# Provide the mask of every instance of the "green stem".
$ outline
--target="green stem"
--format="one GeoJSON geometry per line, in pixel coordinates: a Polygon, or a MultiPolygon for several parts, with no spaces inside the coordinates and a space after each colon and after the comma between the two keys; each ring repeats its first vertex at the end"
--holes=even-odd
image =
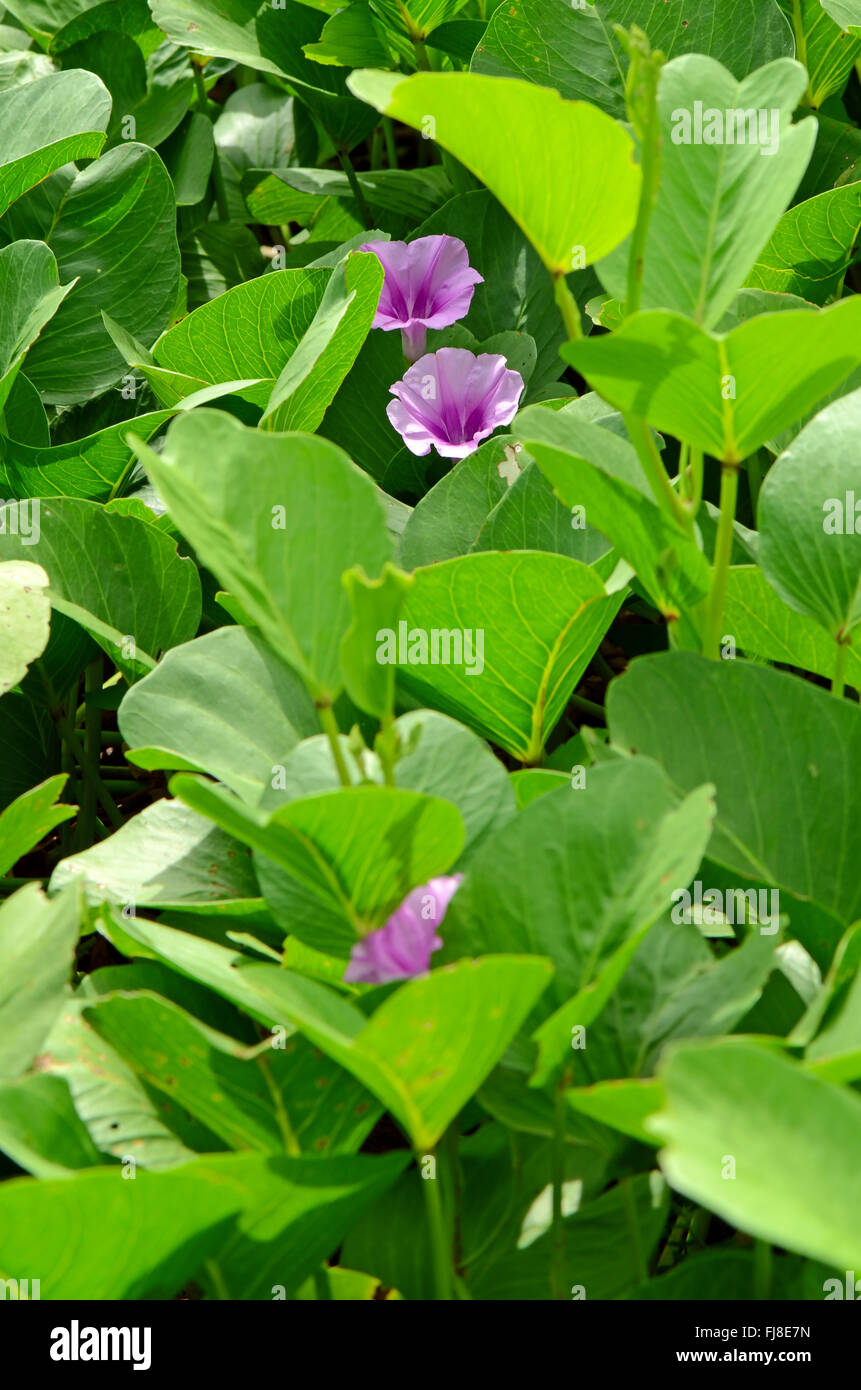
{"type": "Polygon", "coordinates": [[[715,546],[712,587],[708,603],[704,640],[704,654],[714,659],[719,659],[722,620],[730,567],[738,486],[739,466],[735,463],[724,463],[722,467],[720,497],[720,515],[715,546]]]}
{"type": "Polygon", "coordinates": [[[563,1210],[563,1191],[565,1176],[567,1106],[566,1091],[570,1078],[567,1069],[556,1089],[554,1099],[554,1120],[551,1161],[552,1169],[552,1245],[550,1278],[552,1298],[559,1301],[566,1297],[565,1261],[566,1239],[563,1210]]]}
{"type": "Polygon", "coordinates": [[[352,785],[348,767],[341,748],[339,736],[340,732],[330,704],[317,704],[317,710],[321,725],[328,739],[341,785],[347,787],[352,785]]]}
{"type": "Polygon", "coordinates": [[[690,453],[690,468],[692,479],[692,486],[690,500],[690,508],[691,516],[695,517],[702,500],[704,472],[703,450],[692,446],[690,453]]]}
{"type": "Polygon", "coordinates": [[[554,293],[556,302],[561,314],[563,322],[569,341],[575,341],[583,338],[581,319],[579,309],[575,299],[569,287],[564,273],[559,272],[554,275],[554,293]]]}
{"type": "Polygon", "coordinates": [[[378,171],[382,166],[383,138],[381,125],[377,125],[372,134],[370,150],[370,167],[372,171],[378,171]]]}
{"type": "MultiPolygon", "coordinates": [[[[423,1190],[430,1246],[435,1300],[451,1301],[451,1278],[452,1272],[451,1253],[439,1189],[439,1179],[435,1176],[426,1178],[420,1177],[423,1190]]],[[[427,1158],[435,1158],[433,1151],[417,1156],[418,1163],[427,1158]]]]}
{"type": "Polygon", "coordinates": [[[645,138],[641,145],[642,184],[637,218],[630,246],[625,310],[626,317],[638,311],[641,305],[645,260],[645,253],[650,224],[660,184],[662,157],[662,142],[655,90],[651,95],[652,107],[645,138]]]}
{"type": "Polygon", "coordinates": [[[748,486],[753,519],[755,526],[759,495],[762,479],[762,470],[759,453],[751,456],[746,462],[748,486]]]}
{"type": "Polygon", "coordinates": [[[591,717],[599,719],[602,724],[606,722],[606,716],[603,707],[592,701],[584,697],[577,694],[572,694],[569,698],[569,702],[574,708],[591,717]]]}
{"type": "MultiPolygon", "coordinates": [[[[213,159],[211,177],[216,204],[220,222],[226,222],[230,220],[225,182],[217,145],[213,137],[213,159]]],[[[209,109],[209,99],[206,92],[202,69],[197,63],[192,62],[195,81],[198,111],[211,119],[209,109]]]]}
{"type": "Polygon", "coordinates": [[[839,698],[843,698],[845,687],[845,672],[848,650],[848,644],[841,641],[838,634],[834,674],[831,685],[831,693],[839,698]]]}
{"type": "Polygon", "coordinates": [[[623,418],[628,433],[659,506],[690,536],[693,532],[693,521],[690,512],[684,505],[673,486],[656,446],[649,426],[642,418],[625,413],[623,418]]]}
{"type": "Polygon", "coordinates": [[[373,225],[373,220],[366,202],[353,164],[346,150],[339,148],[337,152],[339,160],[349,183],[361,217],[367,229],[371,229],[373,225]]]}
{"type": "Polygon", "coordinates": [[[421,37],[416,34],[410,34],[413,44],[418,68],[423,71],[431,71],[431,65],[425,44],[421,37]]]}
{"type": "Polygon", "coordinates": [[[382,119],[382,125],[385,142],[388,166],[392,169],[399,168],[393,121],[391,117],[385,116],[382,119]]]}

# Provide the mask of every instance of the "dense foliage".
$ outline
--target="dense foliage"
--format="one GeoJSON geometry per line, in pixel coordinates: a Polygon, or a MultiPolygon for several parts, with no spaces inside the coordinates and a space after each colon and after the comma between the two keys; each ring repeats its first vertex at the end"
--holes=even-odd
{"type": "Polygon", "coordinates": [[[853,1299],[861,1288],[861,649],[860,0],[230,0],[11,0],[0,18],[0,1273],[7,1297],[118,1299],[853,1299]]]}

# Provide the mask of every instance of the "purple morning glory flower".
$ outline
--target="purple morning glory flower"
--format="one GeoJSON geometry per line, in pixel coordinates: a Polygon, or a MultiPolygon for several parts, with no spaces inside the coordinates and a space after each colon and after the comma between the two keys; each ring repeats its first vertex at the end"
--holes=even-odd
{"type": "Polygon", "coordinates": [[[429,970],[431,954],[444,945],[436,930],[444,918],[448,905],[462,880],[463,874],[436,877],[411,891],[400,906],[382,927],[372,932],[353,947],[349,965],[344,977],[347,982],[381,984],[422,974],[429,970]]]}
{"type": "Polygon", "coordinates": [[[393,384],[389,391],[398,398],[387,406],[387,416],[409,450],[416,455],[427,455],[432,445],[443,458],[462,458],[470,454],[499,426],[508,424],[516,414],[525,383],[518,372],[507,367],[505,357],[493,354],[475,354],[466,349],[442,348],[435,353],[425,355],[407,369],[402,380],[393,384]]]}
{"type": "Polygon", "coordinates": [[[375,254],[384,267],[384,282],[372,327],[389,331],[401,329],[404,353],[409,361],[414,361],[426,351],[426,330],[450,326],[465,316],[470,308],[475,286],[484,278],[469,266],[467,247],[460,239],[445,234],[419,238],[411,243],[378,241],[364,244],[358,250],[375,254]]]}

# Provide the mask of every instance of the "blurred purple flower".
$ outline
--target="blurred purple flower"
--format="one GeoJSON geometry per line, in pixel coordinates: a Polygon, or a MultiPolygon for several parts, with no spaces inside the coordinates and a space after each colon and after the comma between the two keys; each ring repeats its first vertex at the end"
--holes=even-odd
{"type": "Polygon", "coordinates": [[[498,427],[509,423],[516,413],[524,385],[521,374],[507,367],[504,356],[491,354],[474,354],[467,349],[441,348],[435,353],[425,355],[407,369],[402,380],[393,384],[389,391],[398,398],[387,406],[387,416],[409,450],[416,455],[427,455],[432,445],[443,458],[462,458],[470,454],[498,427]]]}
{"type": "Polygon", "coordinates": [[[401,329],[404,353],[408,361],[415,361],[426,350],[426,330],[450,326],[466,315],[470,307],[475,285],[484,281],[483,277],[470,267],[467,248],[461,240],[445,234],[420,238],[410,243],[377,241],[363,244],[358,250],[375,254],[384,267],[384,283],[372,327],[389,331],[401,329]]]}
{"type": "Polygon", "coordinates": [[[369,934],[354,946],[344,979],[349,982],[381,984],[422,974],[429,970],[431,954],[444,945],[436,930],[443,920],[448,906],[462,880],[463,874],[436,877],[411,891],[400,906],[389,918],[385,925],[369,934]]]}

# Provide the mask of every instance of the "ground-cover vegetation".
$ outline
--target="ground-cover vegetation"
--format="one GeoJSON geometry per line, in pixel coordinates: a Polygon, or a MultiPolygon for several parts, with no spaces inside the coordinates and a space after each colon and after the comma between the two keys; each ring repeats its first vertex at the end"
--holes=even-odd
{"type": "Polygon", "coordinates": [[[8,1298],[621,1300],[854,1298],[861,1289],[861,298],[861,0],[164,0],[11,0],[0,18],[0,1273],[8,1298]]]}

